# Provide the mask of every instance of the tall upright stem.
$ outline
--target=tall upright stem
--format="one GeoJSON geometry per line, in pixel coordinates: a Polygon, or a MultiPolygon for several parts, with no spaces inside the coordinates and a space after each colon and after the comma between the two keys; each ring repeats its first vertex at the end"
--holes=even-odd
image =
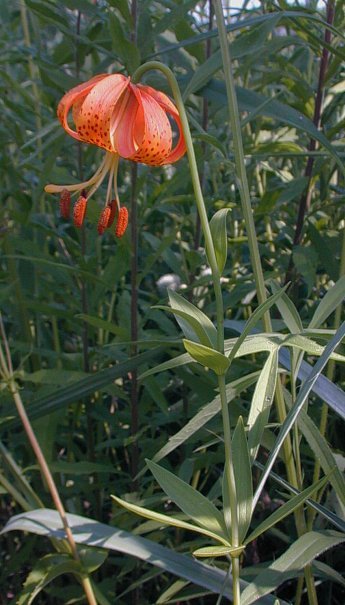
{"type": "MultiPolygon", "coordinates": [[[[217,263],[214,246],[200,183],[192,139],[185,109],[181,94],[176,80],[170,69],[161,63],[152,61],[138,68],[133,76],[133,82],[138,81],[145,72],[152,69],[157,69],[164,73],[169,82],[180,117],[186,146],[195,198],[205,242],[206,251],[212,274],[216,303],[217,329],[217,348],[219,352],[224,353],[224,311],[220,280],[220,274],[217,263]]],[[[218,383],[221,401],[223,424],[225,455],[224,471],[226,475],[231,513],[231,535],[229,539],[233,546],[239,546],[239,540],[236,490],[231,451],[231,435],[230,424],[225,385],[225,375],[218,376],[218,383]]],[[[233,605],[240,605],[239,563],[239,559],[234,556],[232,565],[233,593],[233,605]]]]}
{"type": "MultiPolygon", "coordinates": [[[[230,53],[221,0],[214,0],[215,11],[220,45],[222,55],[224,75],[228,100],[229,119],[233,136],[233,144],[238,188],[239,188],[242,210],[245,222],[251,259],[259,304],[264,303],[267,299],[264,280],[255,227],[250,200],[250,195],[246,171],[240,120],[230,53]]],[[[287,436],[283,444],[283,453],[289,481],[294,487],[299,488],[290,436],[287,436]]],[[[286,411],[282,385],[278,377],[275,401],[279,422],[283,423],[286,417],[286,411]]],[[[315,599],[316,593],[313,578],[308,565],[305,569],[305,576],[310,604],[318,603],[315,599]]],[[[302,509],[296,509],[295,514],[295,519],[298,535],[302,535],[306,530],[305,518],[302,509]]],[[[265,332],[272,332],[272,326],[269,313],[266,313],[263,318],[265,332]]]]}
{"type": "Polygon", "coordinates": [[[206,210],[200,183],[195,155],[188,121],[184,105],[177,81],[174,75],[168,67],[156,61],[150,61],[139,67],[135,72],[132,77],[133,82],[137,82],[147,71],[155,69],[161,71],[167,78],[169,82],[180,117],[187,150],[191,176],[196,202],[204,237],[207,256],[212,273],[216,302],[217,328],[217,348],[220,352],[224,353],[224,332],[223,328],[224,316],[223,303],[220,282],[220,276],[206,210]]]}
{"type": "MultiPolygon", "coordinates": [[[[233,146],[237,179],[237,183],[239,190],[242,210],[246,226],[249,247],[255,282],[259,304],[262,304],[267,298],[265,289],[264,278],[261,263],[250,199],[250,195],[244,156],[243,145],[238,106],[230,56],[221,0],[214,0],[215,13],[217,22],[219,39],[221,50],[229,110],[229,117],[233,138],[233,146]]],[[[271,326],[268,314],[263,317],[266,332],[271,331],[271,326]]]]}

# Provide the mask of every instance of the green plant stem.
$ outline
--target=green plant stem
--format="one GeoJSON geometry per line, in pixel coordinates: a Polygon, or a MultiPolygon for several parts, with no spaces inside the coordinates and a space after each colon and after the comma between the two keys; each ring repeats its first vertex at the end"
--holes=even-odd
{"type": "MultiPolygon", "coordinates": [[[[229,109],[229,117],[233,138],[234,155],[237,179],[237,185],[239,189],[242,210],[246,226],[251,260],[259,304],[262,304],[267,298],[265,289],[264,280],[254,222],[250,199],[250,195],[245,163],[241,129],[238,106],[230,56],[221,0],[214,0],[215,13],[218,29],[218,33],[222,56],[225,80],[229,109]]],[[[269,315],[266,313],[263,319],[266,332],[271,331],[269,315]]]]}
{"type": "MultiPolygon", "coordinates": [[[[232,68],[222,7],[220,0],[214,0],[215,11],[218,28],[228,100],[229,115],[233,137],[234,153],[238,185],[240,192],[242,210],[245,222],[251,259],[259,304],[264,303],[267,299],[262,268],[250,200],[249,188],[246,171],[239,114],[232,68]]],[[[293,455],[291,441],[288,437],[283,444],[284,457],[290,482],[294,487],[298,487],[295,467],[293,461],[293,455]]],[[[276,401],[278,417],[281,423],[285,420],[286,412],[283,393],[280,381],[277,380],[276,401]]],[[[264,329],[268,333],[272,331],[272,327],[269,312],[263,316],[264,329]]]]}
{"type": "Polygon", "coordinates": [[[301,602],[303,594],[304,580],[304,576],[300,576],[297,581],[297,584],[295,594],[295,605],[301,605],[301,602]]]}
{"type": "MultiPolygon", "coordinates": [[[[156,69],[161,71],[166,77],[170,85],[179,114],[187,150],[191,176],[200,222],[204,237],[206,251],[212,274],[216,303],[217,329],[217,348],[219,352],[224,353],[224,311],[220,280],[220,275],[217,263],[214,246],[201,187],[190,129],[184,105],[177,81],[170,69],[161,63],[153,61],[145,64],[137,69],[132,78],[135,83],[149,70],[156,69]]],[[[238,525],[236,492],[231,450],[231,433],[225,386],[225,376],[218,376],[218,382],[222,406],[222,412],[225,450],[225,463],[224,467],[227,478],[227,482],[229,490],[229,498],[231,513],[231,542],[233,546],[238,546],[238,525]]],[[[234,605],[240,605],[239,562],[239,557],[232,558],[233,598],[234,605]]]]}
{"type": "MultiPolygon", "coordinates": [[[[224,75],[228,101],[228,109],[230,124],[233,135],[233,145],[237,182],[240,194],[241,205],[246,227],[251,260],[256,287],[258,301],[260,305],[265,302],[267,298],[262,267],[250,199],[250,194],[246,170],[239,113],[226,28],[221,0],[214,0],[215,12],[223,64],[224,75]]],[[[288,435],[283,444],[283,453],[289,481],[293,486],[298,488],[298,481],[290,437],[288,435]]],[[[282,386],[278,378],[277,383],[275,401],[279,420],[282,424],[286,417],[286,410],[282,386]]],[[[317,605],[317,600],[314,582],[310,568],[305,568],[305,575],[310,605],[317,605]]],[[[306,532],[306,524],[302,508],[295,511],[295,519],[298,536],[306,532]]],[[[264,329],[268,333],[272,331],[272,327],[269,313],[266,313],[263,318],[264,329]]]]}
{"type": "Polygon", "coordinates": [[[223,328],[224,314],[222,295],[220,283],[220,277],[211,233],[204,201],[200,183],[194,149],[188,121],[184,105],[177,81],[174,75],[168,67],[156,61],[150,61],[139,67],[132,76],[132,81],[137,82],[148,70],[159,70],[165,75],[169,82],[180,117],[187,150],[187,154],[189,162],[192,181],[198,211],[205,241],[206,252],[212,273],[216,302],[217,326],[217,348],[222,354],[224,351],[224,332],[223,328]]]}
{"type": "Polygon", "coordinates": [[[239,546],[238,523],[236,489],[236,485],[232,460],[231,439],[231,432],[226,393],[225,376],[223,375],[218,377],[219,390],[220,394],[222,414],[224,439],[225,457],[225,470],[229,492],[232,496],[230,499],[231,525],[232,534],[231,537],[231,543],[233,547],[239,546]]]}
{"type": "Polygon", "coordinates": [[[232,557],[232,565],[231,569],[233,585],[232,584],[233,598],[233,605],[240,605],[241,600],[240,593],[240,560],[238,556],[234,557],[232,557]]]}

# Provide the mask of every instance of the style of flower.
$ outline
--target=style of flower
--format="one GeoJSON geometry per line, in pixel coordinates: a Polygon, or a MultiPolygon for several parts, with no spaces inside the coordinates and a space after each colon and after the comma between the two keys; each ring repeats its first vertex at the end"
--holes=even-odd
{"type": "Polygon", "coordinates": [[[73,212],[74,224],[78,227],[82,226],[86,211],[87,202],[108,175],[108,183],[105,204],[99,219],[98,231],[101,235],[116,220],[115,235],[120,237],[124,234],[128,220],[128,213],[126,208],[120,206],[117,184],[118,163],[120,157],[154,166],[160,166],[173,163],[182,157],[186,150],[178,110],[165,94],[149,86],[132,83],[129,77],[119,74],[101,74],[73,88],[63,96],[58,106],[57,115],[66,132],[79,141],[93,144],[106,150],[105,156],[99,167],[90,179],[82,183],[70,185],[47,185],[44,190],[49,193],[60,193],[60,210],[63,217],[68,219],[70,212],[71,194],[78,194],[73,212]],[[173,148],[173,134],[169,117],[176,123],[179,137],[173,148]],[[75,129],[68,124],[68,117],[71,110],[75,129]]]}

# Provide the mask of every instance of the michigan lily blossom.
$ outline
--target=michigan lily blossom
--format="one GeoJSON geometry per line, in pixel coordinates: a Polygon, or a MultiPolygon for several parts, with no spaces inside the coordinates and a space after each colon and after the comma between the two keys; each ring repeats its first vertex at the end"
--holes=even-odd
{"type": "Polygon", "coordinates": [[[186,151],[178,110],[165,94],[149,86],[132,83],[129,77],[119,74],[101,74],[73,88],[63,96],[58,106],[57,115],[67,133],[79,141],[89,143],[105,149],[106,153],[99,167],[90,179],[82,183],[70,185],[47,185],[44,190],[49,193],[60,193],[60,209],[63,217],[68,219],[70,212],[71,195],[78,195],[73,211],[74,224],[79,227],[83,224],[88,200],[108,176],[108,181],[105,205],[99,218],[98,231],[101,234],[116,221],[115,235],[120,238],[126,230],[128,219],[127,209],[120,206],[117,184],[118,163],[120,157],[154,166],[160,166],[173,163],[180,159],[186,151]],[[177,124],[178,140],[173,147],[173,134],[169,117],[177,124]],[[71,128],[67,120],[71,110],[75,129],[71,128]]]}

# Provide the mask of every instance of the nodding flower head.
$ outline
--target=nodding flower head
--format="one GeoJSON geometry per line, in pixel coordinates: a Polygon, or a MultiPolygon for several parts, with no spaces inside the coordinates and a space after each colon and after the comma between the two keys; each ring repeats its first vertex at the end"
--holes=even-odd
{"type": "Polygon", "coordinates": [[[71,185],[47,185],[44,190],[49,193],[60,193],[60,208],[63,218],[69,218],[71,194],[77,195],[77,200],[74,206],[73,215],[75,226],[81,227],[86,211],[87,201],[100,186],[108,175],[108,184],[105,204],[98,223],[98,231],[101,235],[113,222],[116,217],[115,235],[120,238],[125,232],[129,214],[121,209],[117,187],[117,177],[119,158],[124,158],[154,166],[159,166],[175,162],[183,156],[186,150],[178,110],[165,94],[151,87],[140,84],[133,84],[129,77],[119,74],[110,75],[102,74],[73,88],[63,96],[58,106],[57,115],[66,132],[79,141],[93,144],[106,150],[106,154],[94,175],[87,182],[71,185]],[[174,147],[172,129],[169,117],[176,123],[179,136],[174,147]],[[71,110],[74,124],[74,130],[68,123],[68,117],[71,110]]]}

